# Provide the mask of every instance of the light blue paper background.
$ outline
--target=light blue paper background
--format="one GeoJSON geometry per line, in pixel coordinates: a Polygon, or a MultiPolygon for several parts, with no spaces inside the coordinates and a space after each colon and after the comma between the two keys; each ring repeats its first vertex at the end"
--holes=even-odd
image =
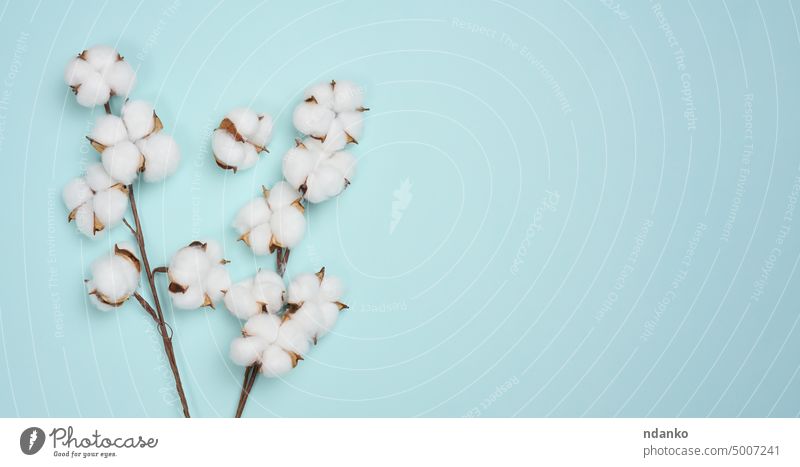
{"type": "MultiPolygon", "coordinates": [[[[164,184],[140,185],[139,200],[152,263],[163,264],[175,249],[199,237],[222,240],[235,281],[273,264],[273,258],[253,258],[229,225],[240,205],[280,177],[280,159],[295,138],[290,113],[307,84],[334,78],[362,83],[369,107],[364,138],[353,150],[360,164],[353,184],[339,199],[310,208],[308,237],[292,254],[287,276],[325,266],[346,281],[348,310],[335,329],[286,380],[258,380],[245,412],[249,416],[797,416],[800,409],[800,342],[797,277],[799,220],[793,209],[799,187],[798,5],[785,1],[685,1],[657,3],[629,1],[465,2],[190,2],[11,1],[0,7],[0,115],[2,282],[0,293],[0,416],[180,416],[157,333],[134,302],[111,314],[88,306],[82,283],[91,260],[128,235],[123,226],[98,241],[85,240],[66,220],[60,189],[96,156],[84,139],[98,113],[78,106],[61,78],[68,58],[95,43],[113,44],[139,71],[134,97],[150,100],[184,152],[180,170],[164,184]],[[272,113],[278,121],[270,153],[252,170],[233,176],[212,164],[208,134],[228,109],[243,105],[272,113]],[[748,121],[752,130],[752,155],[746,152],[748,121]]],[[[192,312],[167,310],[193,416],[230,416],[234,410],[243,372],[227,360],[227,345],[239,330],[239,322],[222,308],[192,312]]]]}

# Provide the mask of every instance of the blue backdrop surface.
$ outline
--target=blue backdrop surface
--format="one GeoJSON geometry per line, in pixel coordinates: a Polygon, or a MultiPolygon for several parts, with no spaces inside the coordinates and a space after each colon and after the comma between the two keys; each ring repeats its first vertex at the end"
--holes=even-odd
{"type": "MultiPolygon", "coordinates": [[[[132,97],[150,100],[183,150],[180,170],[163,184],[140,185],[139,200],[152,263],[163,264],[177,248],[199,237],[222,241],[234,281],[273,266],[273,258],[253,258],[230,225],[240,205],[280,178],[280,159],[296,137],[290,115],[306,86],[325,79],[350,79],[364,86],[369,107],[364,136],[354,151],[360,165],[353,183],[339,199],[310,207],[308,235],[291,256],[287,277],[324,267],[346,281],[348,309],[337,326],[286,379],[258,380],[247,407],[247,416],[797,416],[800,410],[799,216],[795,209],[800,191],[799,5],[789,1],[549,1],[404,2],[44,1],[0,4],[0,177],[2,268],[0,298],[0,416],[180,416],[156,329],[134,302],[108,314],[90,307],[82,284],[92,260],[129,235],[123,226],[98,240],[86,240],[67,222],[60,189],[97,156],[84,138],[101,111],[79,107],[61,77],[68,59],[97,42],[114,46],[137,68],[139,81],[132,97]],[[277,118],[273,144],[254,169],[234,175],[216,168],[210,152],[210,133],[228,109],[247,105],[277,118]]],[[[224,308],[187,312],[166,307],[193,416],[231,416],[243,374],[227,357],[228,345],[241,326],[224,308]]]]}

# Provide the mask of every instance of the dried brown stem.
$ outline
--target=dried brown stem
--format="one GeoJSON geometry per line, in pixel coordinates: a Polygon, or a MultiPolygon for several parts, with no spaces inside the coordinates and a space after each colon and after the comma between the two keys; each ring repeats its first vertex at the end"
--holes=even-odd
{"type": "Polygon", "coordinates": [[[104,105],[104,107],[106,114],[110,114],[112,113],[110,105],[110,101],[107,101],[104,105]]]}
{"type": "Polygon", "coordinates": [[[248,396],[254,385],[261,365],[257,363],[246,368],[239,401],[236,413],[235,418],[241,418],[248,396]]]}
{"type": "Polygon", "coordinates": [[[134,296],[140,304],[144,310],[150,315],[152,319],[158,323],[158,319],[157,315],[155,311],[149,303],[137,292],[135,291],[134,296]]]}
{"type": "Polygon", "coordinates": [[[154,303],[154,312],[164,348],[167,357],[174,377],[176,389],[180,399],[183,411],[184,417],[190,418],[188,404],[181,381],[171,338],[168,332],[155,283],[154,274],[150,266],[147,256],[143,232],[136,204],[133,185],[128,185],[128,193],[132,212],[134,218],[136,237],[142,261],[154,303]]]}

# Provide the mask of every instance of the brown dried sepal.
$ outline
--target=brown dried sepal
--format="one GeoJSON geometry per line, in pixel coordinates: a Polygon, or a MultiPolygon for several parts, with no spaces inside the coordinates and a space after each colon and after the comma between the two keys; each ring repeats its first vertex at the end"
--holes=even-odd
{"type": "Polygon", "coordinates": [[[119,248],[115,243],[114,250],[114,254],[119,256],[129,261],[133,264],[137,271],[137,272],[141,272],[141,265],[139,260],[131,251],[124,249],[119,248]]]}
{"type": "Polygon", "coordinates": [[[181,294],[185,293],[188,289],[188,287],[180,284],[176,282],[171,281],[168,286],[168,290],[173,293],[181,293],[181,294]]]}
{"type": "Polygon", "coordinates": [[[214,158],[217,165],[219,167],[224,170],[232,170],[234,174],[238,171],[238,167],[228,165],[219,160],[215,154],[214,158]]]}
{"type": "Polygon", "coordinates": [[[158,116],[155,111],[153,112],[154,128],[150,134],[152,134],[161,131],[163,128],[163,124],[161,120],[158,116]]]}
{"type": "Polygon", "coordinates": [[[280,248],[284,248],[284,245],[277,241],[274,235],[272,235],[269,245],[269,252],[272,253],[276,250],[280,248]]]}
{"type": "Polygon", "coordinates": [[[300,213],[304,214],[305,212],[305,208],[302,203],[302,197],[298,198],[291,203],[291,206],[295,207],[300,213]]]}
{"type": "Polygon", "coordinates": [[[204,298],[203,307],[209,307],[213,309],[215,309],[213,302],[208,294],[205,294],[204,298]]]}
{"type": "Polygon", "coordinates": [[[339,311],[342,311],[349,308],[349,306],[341,302],[337,301],[333,303],[336,304],[339,309],[339,311]]]}
{"type": "Polygon", "coordinates": [[[284,315],[285,319],[289,319],[286,317],[290,316],[295,313],[303,306],[303,302],[299,302],[301,303],[287,303],[285,308],[285,312],[284,315]]]}
{"type": "Polygon", "coordinates": [[[241,142],[245,141],[244,137],[239,133],[234,123],[230,119],[226,117],[221,122],[218,128],[227,132],[233,136],[236,141],[241,142]]]}
{"type": "Polygon", "coordinates": [[[108,147],[104,145],[95,140],[88,136],[86,136],[86,138],[90,143],[93,148],[99,153],[105,152],[104,151],[108,147]]]}
{"type": "Polygon", "coordinates": [[[207,243],[195,240],[188,245],[190,247],[199,248],[203,250],[204,251],[206,251],[207,247],[207,243]]]}
{"type": "Polygon", "coordinates": [[[323,281],[325,273],[325,267],[323,267],[316,273],[315,274],[320,282],[320,283],[323,281]]]}
{"type": "Polygon", "coordinates": [[[292,368],[296,367],[299,361],[304,360],[302,356],[296,353],[292,352],[287,352],[291,358],[292,362],[292,368]]]}
{"type": "Polygon", "coordinates": [[[118,307],[122,305],[130,296],[126,296],[116,301],[112,301],[106,296],[95,289],[88,294],[91,295],[95,295],[100,302],[106,305],[113,307],[118,307]]]}

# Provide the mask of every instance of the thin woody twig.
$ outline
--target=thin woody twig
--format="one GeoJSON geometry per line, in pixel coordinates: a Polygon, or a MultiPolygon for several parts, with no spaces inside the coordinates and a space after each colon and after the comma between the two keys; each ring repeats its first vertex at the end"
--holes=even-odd
{"type": "Polygon", "coordinates": [[[158,296],[158,292],[155,283],[154,274],[150,266],[147,256],[143,232],[136,204],[133,185],[128,185],[128,191],[129,199],[134,219],[136,235],[135,235],[139,248],[142,261],[154,303],[154,310],[162,341],[174,378],[177,392],[181,402],[183,413],[186,418],[190,418],[188,404],[181,381],[171,338],[168,332],[168,326],[165,321],[158,296]]]}
{"type": "Polygon", "coordinates": [[[135,291],[134,296],[140,304],[144,310],[151,316],[152,319],[158,323],[158,318],[155,311],[149,303],[137,292],[135,291]]]}
{"type": "Polygon", "coordinates": [[[123,222],[128,228],[134,237],[137,235],[136,231],[130,224],[127,220],[128,219],[123,218],[123,222]]]}

